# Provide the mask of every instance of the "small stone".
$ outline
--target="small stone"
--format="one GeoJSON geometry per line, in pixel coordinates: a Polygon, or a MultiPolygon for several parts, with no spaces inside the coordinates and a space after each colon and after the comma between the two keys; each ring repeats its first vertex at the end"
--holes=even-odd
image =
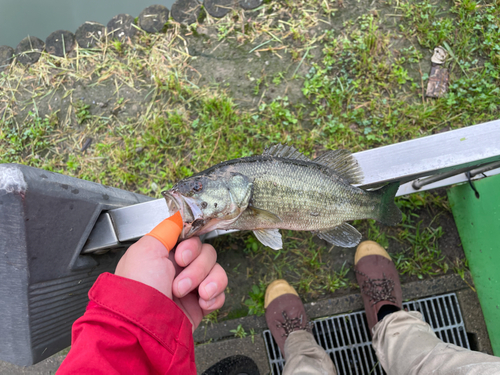
{"type": "Polygon", "coordinates": [[[45,47],[44,43],[41,39],[31,36],[30,36],[23,39],[18,45],[15,50],[16,60],[22,64],[25,65],[36,63],[39,59],[45,47]]]}
{"type": "Polygon", "coordinates": [[[156,33],[161,31],[165,25],[168,20],[169,16],[169,10],[165,6],[161,5],[153,5],[144,9],[139,16],[138,23],[140,28],[145,31],[149,33],[156,33]]]}
{"type": "Polygon", "coordinates": [[[429,97],[436,98],[443,97],[446,93],[448,89],[449,76],[448,69],[444,68],[439,65],[433,65],[431,68],[431,72],[428,83],[426,92],[426,96],[429,97]]]}
{"type": "Polygon", "coordinates": [[[107,29],[110,34],[110,39],[117,39],[123,41],[127,38],[133,38],[137,33],[137,29],[134,24],[134,19],[131,15],[125,14],[119,14],[110,20],[107,25],[107,29]]]}
{"type": "Polygon", "coordinates": [[[198,18],[199,14],[201,10],[201,4],[196,0],[178,0],[172,5],[171,14],[175,21],[188,25],[196,22],[198,18]]]}
{"type": "Polygon", "coordinates": [[[105,26],[97,22],[87,21],[78,28],[75,33],[75,37],[78,44],[81,48],[93,48],[101,41],[105,38],[105,26]]]}
{"type": "Polygon", "coordinates": [[[9,46],[0,46],[0,72],[7,68],[13,60],[14,54],[15,53],[13,48],[9,46]]]}
{"type": "Polygon", "coordinates": [[[233,9],[235,4],[234,0],[204,0],[204,6],[207,12],[213,17],[217,18],[221,18],[225,16],[229,11],[233,9]]]}
{"type": "Polygon", "coordinates": [[[83,152],[89,147],[90,147],[91,143],[92,143],[93,139],[89,137],[88,139],[87,137],[83,144],[80,151],[83,152]]]}
{"type": "Polygon", "coordinates": [[[431,58],[431,62],[434,64],[444,64],[444,61],[445,63],[447,57],[447,53],[445,49],[439,46],[435,48],[434,49],[433,55],[431,58]]]}
{"type": "Polygon", "coordinates": [[[52,55],[60,57],[64,57],[75,48],[76,44],[74,34],[68,31],[62,30],[57,30],[49,35],[46,40],[45,47],[47,52],[52,55]]]}
{"type": "Polygon", "coordinates": [[[261,0],[240,0],[239,2],[239,6],[244,9],[247,10],[251,10],[256,8],[262,5],[263,1],[261,0]]]}

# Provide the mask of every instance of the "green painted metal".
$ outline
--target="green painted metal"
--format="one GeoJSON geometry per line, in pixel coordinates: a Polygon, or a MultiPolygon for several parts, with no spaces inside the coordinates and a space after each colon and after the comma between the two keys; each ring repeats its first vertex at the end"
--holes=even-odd
{"type": "Polygon", "coordinates": [[[468,184],[459,185],[449,189],[448,195],[452,210],[465,253],[476,288],[487,327],[494,354],[500,357],[500,174],[474,182],[474,184],[481,197],[477,199],[473,190],[468,184]]]}

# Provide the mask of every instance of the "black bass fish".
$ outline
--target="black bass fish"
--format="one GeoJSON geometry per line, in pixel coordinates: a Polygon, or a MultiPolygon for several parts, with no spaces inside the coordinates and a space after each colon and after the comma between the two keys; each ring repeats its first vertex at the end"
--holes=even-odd
{"type": "Polygon", "coordinates": [[[362,235],[346,221],[361,219],[374,219],[386,225],[395,225],[401,221],[402,214],[393,201],[400,183],[390,184],[376,191],[366,191],[351,185],[362,183],[362,172],[356,160],[349,151],[343,150],[328,151],[312,161],[292,147],[283,145],[274,145],[261,155],[225,161],[180,182],[163,194],[171,211],[180,210],[184,223],[181,239],[198,236],[216,229],[252,230],[261,243],[276,250],[282,249],[282,240],[279,229],[285,229],[314,232],[321,238],[332,244],[344,247],[354,247],[360,242],[362,235]]]}

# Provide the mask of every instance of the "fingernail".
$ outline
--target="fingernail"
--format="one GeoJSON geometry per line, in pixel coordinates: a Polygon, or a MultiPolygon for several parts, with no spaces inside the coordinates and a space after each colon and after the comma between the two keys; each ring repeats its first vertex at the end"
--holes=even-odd
{"type": "Polygon", "coordinates": [[[191,262],[192,258],[192,251],[190,250],[185,250],[182,254],[182,259],[184,263],[184,265],[188,265],[191,262]]]}
{"type": "Polygon", "coordinates": [[[207,294],[209,299],[212,299],[214,296],[217,290],[217,283],[213,282],[211,282],[205,286],[205,290],[207,294]]]}
{"type": "Polygon", "coordinates": [[[192,285],[192,282],[190,278],[186,278],[178,282],[178,292],[181,297],[185,295],[188,292],[192,285]]]}

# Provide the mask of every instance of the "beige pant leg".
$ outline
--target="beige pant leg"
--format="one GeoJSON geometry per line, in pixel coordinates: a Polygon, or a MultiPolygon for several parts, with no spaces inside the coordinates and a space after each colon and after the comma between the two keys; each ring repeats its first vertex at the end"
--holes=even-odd
{"type": "Polygon", "coordinates": [[[286,362],[284,368],[283,375],[337,375],[336,370],[329,356],[322,347],[318,345],[312,334],[304,330],[300,330],[291,333],[286,340],[284,349],[286,362]]]}
{"type": "Polygon", "coordinates": [[[418,312],[412,312],[398,311],[387,316],[373,328],[373,339],[372,343],[380,363],[389,375],[421,375],[428,374],[451,375],[485,375],[500,374],[500,358],[482,353],[468,350],[451,344],[447,344],[437,338],[429,325],[422,320],[422,315],[418,312]]]}

